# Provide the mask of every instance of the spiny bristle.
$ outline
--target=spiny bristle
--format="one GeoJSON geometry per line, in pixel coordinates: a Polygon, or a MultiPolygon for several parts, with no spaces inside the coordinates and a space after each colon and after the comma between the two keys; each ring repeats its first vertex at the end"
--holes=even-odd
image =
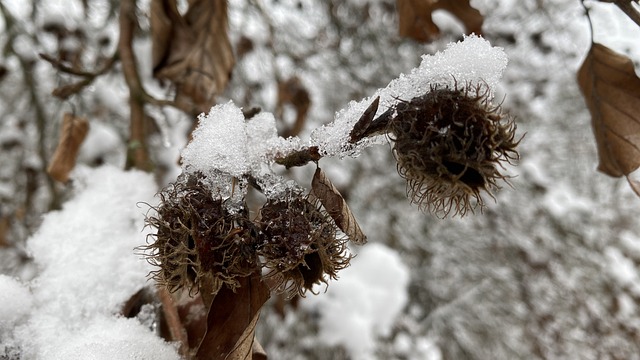
{"type": "Polygon", "coordinates": [[[518,158],[516,147],[519,141],[515,140],[515,123],[509,115],[502,113],[500,106],[493,106],[489,100],[489,88],[482,84],[450,88],[432,87],[425,95],[398,103],[395,109],[396,113],[389,123],[390,138],[398,165],[398,173],[407,180],[407,191],[411,201],[422,209],[443,217],[451,213],[462,216],[484,206],[483,192],[490,194],[498,186],[496,181],[508,178],[499,171],[503,162],[509,163],[518,158]]]}
{"type": "Polygon", "coordinates": [[[273,291],[285,293],[288,298],[297,295],[304,296],[305,292],[312,289],[313,284],[327,281],[326,276],[333,278],[337,277],[337,272],[348,265],[350,256],[346,251],[346,239],[339,238],[335,223],[318,203],[306,196],[296,195],[290,195],[283,199],[268,201],[261,210],[260,214],[261,234],[264,239],[258,250],[259,255],[264,262],[264,266],[267,270],[266,277],[272,285],[273,291]]]}

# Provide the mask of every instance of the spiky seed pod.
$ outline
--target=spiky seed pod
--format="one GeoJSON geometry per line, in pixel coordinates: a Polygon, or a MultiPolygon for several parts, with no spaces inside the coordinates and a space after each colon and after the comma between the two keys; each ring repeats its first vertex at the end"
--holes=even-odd
{"type": "Polygon", "coordinates": [[[395,113],[389,124],[390,136],[397,161],[399,174],[407,180],[407,190],[412,202],[422,208],[445,218],[453,209],[453,215],[462,215],[484,205],[481,192],[485,191],[491,196],[491,190],[498,188],[497,181],[508,178],[499,172],[503,162],[509,163],[518,158],[516,147],[519,142],[515,137],[516,126],[512,118],[502,112],[500,106],[492,106],[489,96],[490,90],[486,84],[482,83],[474,86],[433,87],[424,95],[396,104],[395,113]]]}
{"type": "Polygon", "coordinates": [[[157,215],[148,217],[146,222],[157,230],[153,242],[146,247],[148,260],[160,268],[152,273],[153,278],[173,291],[186,287],[192,293],[205,291],[215,294],[223,284],[233,289],[239,285],[237,278],[249,275],[258,269],[258,261],[255,249],[258,230],[253,230],[251,223],[240,215],[233,215],[228,212],[221,199],[212,195],[204,180],[204,175],[182,175],[177,181],[161,192],[161,202],[156,211],[157,215]]]}
{"type": "Polygon", "coordinates": [[[323,211],[317,200],[313,200],[308,197],[299,195],[290,195],[280,199],[270,200],[260,209],[260,221],[262,241],[258,248],[258,252],[268,270],[266,277],[273,284],[272,288],[277,292],[283,292],[289,297],[299,294],[303,297],[306,290],[310,290],[315,283],[327,282],[327,277],[336,279],[338,271],[348,266],[351,256],[346,250],[346,239],[340,238],[335,223],[327,213],[323,211]]]}

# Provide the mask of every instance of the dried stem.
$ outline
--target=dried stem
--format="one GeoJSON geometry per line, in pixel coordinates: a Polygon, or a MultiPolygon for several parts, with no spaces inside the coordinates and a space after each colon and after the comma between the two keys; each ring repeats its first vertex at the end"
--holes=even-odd
{"type": "Polygon", "coordinates": [[[310,147],[300,150],[291,153],[284,157],[276,158],[275,162],[281,165],[283,165],[288,169],[292,167],[303,166],[312,161],[315,162],[319,161],[322,157],[318,150],[318,147],[314,146],[310,146],[310,147]]]}
{"type": "Polygon", "coordinates": [[[67,65],[63,62],[50,55],[43,53],[39,53],[40,58],[48,62],[56,69],[61,72],[77,76],[95,79],[97,77],[104,74],[112,68],[118,58],[118,54],[116,51],[111,57],[107,59],[107,61],[98,71],[92,72],[78,69],[71,67],[67,65]]]}
{"type": "Polygon", "coordinates": [[[172,341],[179,341],[179,352],[184,358],[188,358],[189,348],[189,343],[188,334],[182,323],[174,300],[166,287],[160,286],[158,288],[158,296],[162,304],[162,309],[172,341]]]}
{"type": "Polygon", "coordinates": [[[132,43],[137,21],[135,12],[136,8],[136,4],[135,0],[123,0],[120,9],[120,36],[118,46],[125,80],[129,89],[130,123],[130,137],[127,161],[127,169],[133,167],[147,171],[151,170],[152,165],[149,156],[146,143],[145,112],[144,111],[145,93],[142,86],[138,72],[134,53],[132,47],[132,43]]]}
{"type": "Polygon", "coordinates": [[[40,53],[39,57],[48,62],[57,70],[63,73],[81,77],[84,78],[77,82],[61,86],[57,88],[53,91],[53,95],[63,100],[79,92],[92,83],[98,77],[108,72],[119,59],[119,54],[117,52],[113,54],[101,68],[94,72],[90,72],[74,68],[67,65],[61,61],[47,54],[40,53]]]}

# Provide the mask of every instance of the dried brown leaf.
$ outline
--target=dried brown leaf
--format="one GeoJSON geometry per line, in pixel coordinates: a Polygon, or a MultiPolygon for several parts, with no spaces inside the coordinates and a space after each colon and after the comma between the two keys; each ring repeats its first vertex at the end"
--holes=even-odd
{"type": "Polygon", "coordinates": [[[323,206],[336,223],[337,226],[348,236],[350,240],[357,244],[362,244],[366,243],[367,239],[365,235],[362,231],[352,212],[349,208],[344,198],[322,170],[317,167],[312,182],[312,190],[314,195],[319,199],[323,206]]]}
{"type": "Polygon", "coordinates": [[[47,170],[50,176],[56,180],[65,183],[68,181],[70,172],[73,170],[79,149],[88,132],[89,126],[88,121],[84,118],[77,117],[69,113],[65,113],[63,119],[60,140],[47,170]]]}
{"type": "Polygon", "coordinates": [[[235,62],[231,45],[227,32],[228,23],[227,2],[223,0],[189,0],[189,9],[183,17],[177,10],[176,0],[154,0],[151,4],[151,20],[153,49],[152,53],[155,78],[168,80],[176,85],[176,102],[190,101],[202,111],[206,111],[214,102],[213,97],[223,91],[228,82],[235,62]]]}
{"type": "Polygon", "coordinates": [[[474,33],[480,35],[483,22],[483,17],[480,12],[471,6],[469,0],[397,0],[397,9],[399,17],[399,32],[400,36],[409,37],[422,42],[429,42],[436,38],[440,33],[438,26],[433,22],[432,15],[435,10],[444,10],[449,12],[460,20],[465,27],[467,34],[474,33]]]}
{"type": "MultiPolygon", "coordinates": [[[[578,72],[578,82],[592,117],[592,125],[598,149],[599,163],[598,170],[608,175],[616,177],[627,176],[640,166],[640,80],[636,74],[631,60],[625,56],[617,53],[602,45],[594,43],[578,72]]],[[[638,186],[629,181],[634,189],[638,186]]]]}
{"type": "Polygon", "coordinates": [[[350,142],[354,143],[358,141],[363,138],[371,124],[374,118],[378,108],[379,104],[380,97],[378,95],[365,111],[358,121],[356,123],[350,133],[350,142]]]}
{"type": "Polygon", "coordinates": [[[2,214],[0,214],[0,248],[7,247],[9,247],[10,244],[8,240],[8,236],[11,224],[9,220],[10,220],[8,216],[2,216],[2,214]]]}
{"type": "Polygon", "coordinates": [[[240,287],[234,291],[225,286],[217,293],[211,304],[207,318],[207,331],[197,351],[195,358],[199,360],[207,359],[252,360],[255,337],[255,328],[259,315],[259,311],[270,295],[269,289],[263,282],[259,273],[240,279],[240,287]]]}

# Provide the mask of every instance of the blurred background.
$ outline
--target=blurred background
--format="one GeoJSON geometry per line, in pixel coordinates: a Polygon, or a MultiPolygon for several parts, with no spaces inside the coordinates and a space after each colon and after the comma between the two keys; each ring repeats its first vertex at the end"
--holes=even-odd
{"type": "MultiPolygon", "coordinates": [[[[506,52],[510,60],[495,100],[514,116],[522,139],[519,164],[505,170],[514,177],[489,199],[483,212],[441,220],[410,205],[389,144],[367,148],[358,158],[322,159],[323,168],[349,203],[370,243],[351,250],[358,255],[339,280],[291,303],[275,297],[264,308],[256,336],[272,359],[632,359],[640,357],[640,222],[640,201],[624,179],[614,179],[596,171],[598,160],[588,111],[576,82],[576,72],[591,44],[590,26],[581,1],[549,0],[474,0],[463,10],[445,6],[430,13],[435,29],[426,23],[424,33],[400,34],[404,1],[382,0],[264,0],[228,2],[228,47],[205,48],[201,51],[231,52],[235,62],[215,71],[231,76],[215,79],[215,89],[202,100],[181,103],[185,89],[171,85],[173,75],[159,76],[169,55],[161,55],[151,29],[151,2],[137,1],[133,46],[140,81],[151,98],[142,105],[146,166],[132,160],[132,122],[129,89],[121,62],[115,56],[121,31],[118,20],[121,2],[110,0],[2,0],[0,12],[0,273],[28,281],[38,274],[25,244],[47,212],[59,209],[72,192],[73,184],[61,185],[45,171],[58,142],[64,112],[73,112],[87,118],[91,128],[79,151],[77,163],[89,166],[112,165],[153,171],[159,190],[180,174],[179,153],[186,143],[197,113],[214,104],[231,101],[247,110],[256,107],[275,114],[280,135],[308,139],[312,130],[333,120],[335,113],[419,65],[422,54],[433,54],[473,30],[506,52]]],[[[612,4],[586,2],[598,12],[594,19],[594,38],[639,62],[638,27],[612,4]]],[[[274,165],[275,171],[308,187],[314,166],[286,170],[274,165]]],[[[184,15],[190,4],[178,1],[177,8],[184,15]]]]}

